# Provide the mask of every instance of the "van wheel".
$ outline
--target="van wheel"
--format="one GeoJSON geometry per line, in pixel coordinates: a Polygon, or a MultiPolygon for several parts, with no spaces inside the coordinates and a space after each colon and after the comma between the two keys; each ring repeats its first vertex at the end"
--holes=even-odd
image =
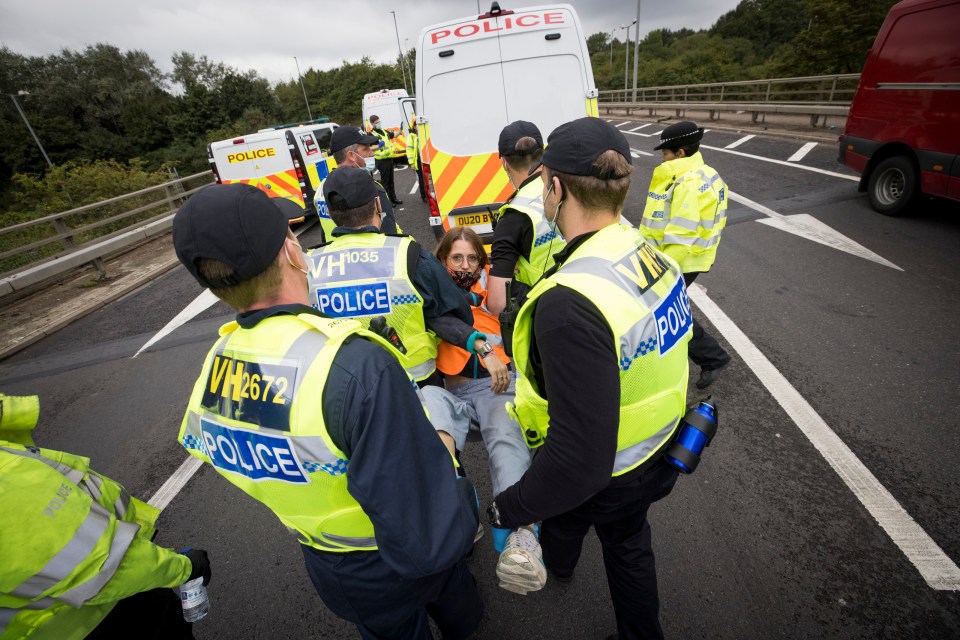
{"type": "Polygon", "coordinates": [[[917,168],[910,158],[902,156],[894,156],[883,161],[875,168],[870,177],[868,185],[868,195],[872,208],[883,215],[898,216],[908,213],[909,209],[916,199],[919,192],[919,177],[917,168]]]}

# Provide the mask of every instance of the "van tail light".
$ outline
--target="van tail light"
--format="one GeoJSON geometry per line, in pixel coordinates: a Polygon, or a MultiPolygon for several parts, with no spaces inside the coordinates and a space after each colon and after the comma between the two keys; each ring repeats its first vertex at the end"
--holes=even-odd
{"type": "Polygon", "coordinates": [[[215,164],[211,164],[211,168],[214,179],[216,183],[222,184],[222,180],[218,171],[215,164]]]}
{"type": "Polygon", "coordinates": [[[440,214],[439,207],[435,189],[432,178],[429,164],[421,163],[421,167],[424,181],[425,181],[425,189],[427,196],[428,205],[430,210],[430,216],[438,219],[439,222],[440,214]]]}
{"type": "Polygon", "coordinates": [[[292,146],[290,149],[290,154],[293,165],[295,169],[295,173],[299,183],[302,200],[304,204],[304,208],[308,207],[309,200],[304,177],[304,172],[300,162],[292,146]]]}

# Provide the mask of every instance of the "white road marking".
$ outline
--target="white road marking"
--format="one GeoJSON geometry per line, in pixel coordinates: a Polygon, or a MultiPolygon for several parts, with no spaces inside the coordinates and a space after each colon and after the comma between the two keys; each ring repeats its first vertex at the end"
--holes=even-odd
{"type": "Polygon", "coordinates": [[[132,357],[135,358],[148,348],[162,339],[190,320],[204,311],[217,302],[218,298],[208,289],[204,289],[202,293],[189,304],[160,330],[149,339],[132,357]]]}
{"type": "Polygon", "coordinates": [[[413,186],[409,192],[411,195],[417,192],[419,185],[419,181],[415,181],[413,185],[413,186]]]}
{"type": "Polygon", "coordinates": [[[627,133],[633,135],[647,137],[655,137],[659,136],[662,131],[658,131],[651,133],[642,133],[637,131],[629,130],[622,133],[627,133]]]}
{"type": "Polygon", "coordinates": [[[756,134],[749,134],[730,144],[724,147],[728,149],[733,149],[750,140],[754,138],[756,134]]]}
{"type": "Polygon", "coordinates": [[[689,290],[690,297],[709,320],[724,336],[742,359],[853,493],[919,572],[930,587],[936,590],[960,591],[960,569],[913,519],[825,422],[802,396],[725,313],[710,299],[700,285],[694,283],[689,290]]]}
{"type": "Polygon", "coordinates": [[[623,121],[615,125],[616,128],[617,126],[618,128],[624,125],[631,124],[631,122],[629,121],[623,121]]]}
{"type": "Polygon", "coordinates": [[[653,156],[653,154],[651,153],[632,148],[631,149],[631,153],[634,158],[639,158],[641,155],[646,156],[653,156]]]}
{"type": "Polygon", "coordinates": [[[203,461],[192,456],[188,456],[178,469],[161,487],[147,503],[162,511],[173,499],[202,465],[203,461]]]}
{"type": "Polygon", "coordinates": [[[646,127],[651,126],[652,123],[648,123],[641,125],[630,130],[627,132],[635,132],[646,127]]]}
{"type": "Polygon", "coordinates": [[[804,158],[817,144],[816,142],[809,142],[804,144],[801,148],[788,158],[787,162],[797,162],[804,158]]]}
{"type": "Polygon", "coordinates": [[[838,232],[816,218],[808,214],[795,214],[787,216],[776,212],[737,193],[729,192],[729,198],[765,215],[769,218],[756,221],[824,245],[877,263],[903,272],[903,269],[838,232]]]}
{"type": "Polygon", "coordinates": [[[852,181],[859,181],[860,177],[840,173],[821,169],[818,168],[765,157],[733,150],[705,145],[701,145],[701,148],[727,153],[771,163],[823,174],[852,181]]]}
{"type": "Polygon", "coordinates": [[[406,165],[401,165],[399,166],[395,166],[395,171],[402,171],[407,169],[409,167],[406,165]]]}

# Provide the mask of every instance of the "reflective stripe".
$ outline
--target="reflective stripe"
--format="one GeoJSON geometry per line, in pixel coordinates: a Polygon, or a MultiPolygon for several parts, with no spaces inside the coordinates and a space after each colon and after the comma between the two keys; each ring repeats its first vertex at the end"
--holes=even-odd
{"type": "Polygon", "coordinates": [[[12,454],[40,461],[54,469],[63,475],[73,483],[79,485],[84,477],[85,473],[67,465],[49,459],[30,449],[23,450],[4,447],[0,447],[3,450],[12,454]]]}
{"type": "Polygon", "coordinates": [[[700,226],[700,220],[693,220],[677,216],[670,220],[670,224],[694,231],[697,231],[700,226]]]}
{"type": "Polygon", "coordinates": [[[431,358],[419,365],[413,366],[405,369],[408,374],[409,375],[416,380],[429,376],[436,368],[436,360],[431,358]]]}
{"type": "Polygon", "coordinates": [[[80,488],[87,492],[95,502],[99,503],[100,499],[102,496],[102,479],[95,475],[90,474],[80,483],[80,488]]]}
{"type": "Polygon", "coordinates": [[[128,510],[131,497],[125,489],[121,488],[121,492],[120,495],[114,503],[114,514],[120,519],[124,518],[128,510]]]}
{"type": "Polygon", "coordinates": [[[376,547],[376,542],[375,538],[345,537],[324,532],[322,535],[331,540],[345,546],[356,547],[376,547]]]}
{"type": "Polygon", "coordinates": [[[68,543],[37,573],[10,591],[10,595],[26,599],[33,599],[65,579],[87,558],[108,528],[111,517],[107,511],[97,503],[93,503],[87,516],[68,543]]]}
{"type": "Polygon", "coordinates": [[[647,458],[655,451],[662,446],[673,431],[680,417],[676,416],[665,426],[649,438],[616,453],[613,475],[640,463],[647,458]]]}
{"type": "Polygon", "coordinates": [[[110,546],[108,557],[101,567],[99,572],[90,579],[56,598],[56,599],[74,607],[80,607],[98,594],[106,583],[113,577],[127,550],[140,529],[140,524],[120,521],[110,546]]]}
{"type": "Polygon", "coordinates": [[[699,238],[683,237],[670,234],[665,234],[663,240],[664,244],[686,245],[704,248],[708,248],[718,243],[720,239],[720,234],[707,238],[699,238]]]}
{"type": "MultiPolygon", "coordinates": [[[[664,229],[669,224],[669,220],[667,217],[659,218],[653,218],[643,217],[641,226],[652,229],[664,229]]],[[[649,242],[650,238],[646,238],[649,242]]]]}

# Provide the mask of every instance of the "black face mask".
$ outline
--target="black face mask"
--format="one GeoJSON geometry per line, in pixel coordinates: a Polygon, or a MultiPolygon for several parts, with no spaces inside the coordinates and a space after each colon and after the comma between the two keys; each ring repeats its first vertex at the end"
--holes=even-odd
{"type": "Polygon", "coordinates": [[[480,270],[478,269],[474,271],[456,271],[448,269],[448,271],[456,284],[463,289],[469,289],[480,279],[480,270]]]}

